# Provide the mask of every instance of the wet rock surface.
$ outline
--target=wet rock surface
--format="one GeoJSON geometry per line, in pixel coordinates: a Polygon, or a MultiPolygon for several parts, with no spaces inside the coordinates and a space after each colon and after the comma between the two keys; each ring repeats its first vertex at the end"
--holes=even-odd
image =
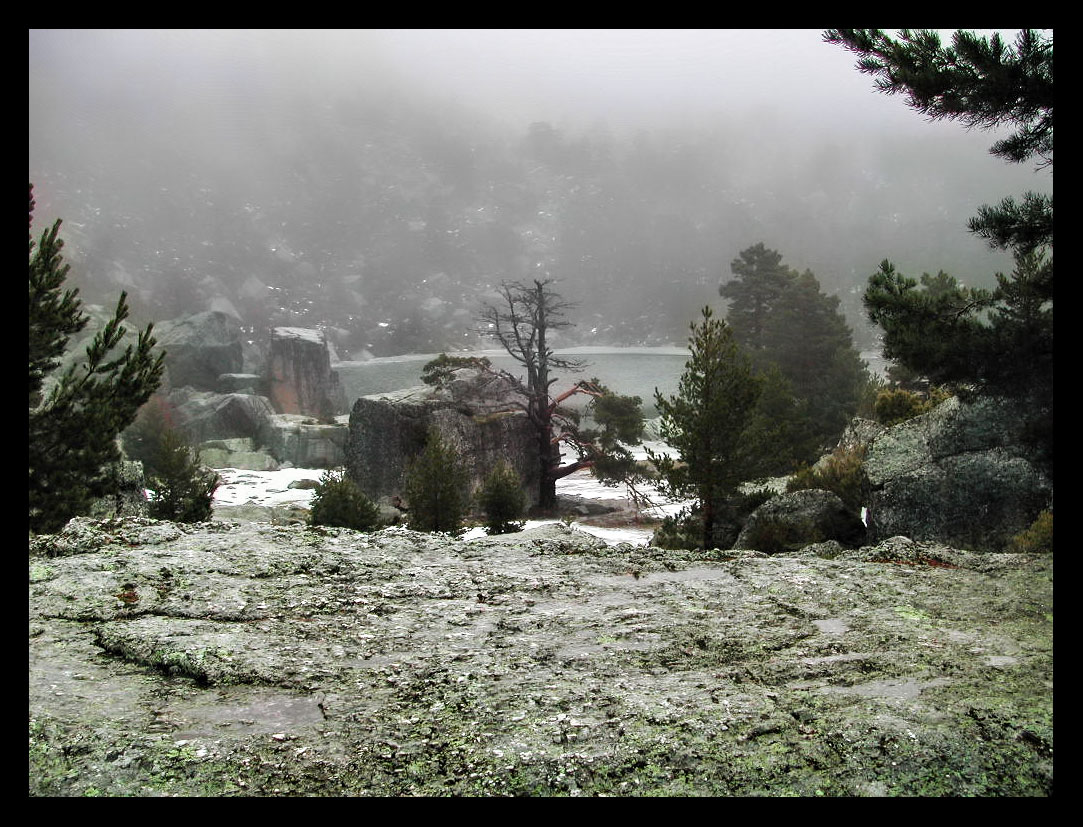
{"type": "Polygon", "coordinates": [[[31,795],[1047,795],[1052,793],[1052,557],[971,553],[898,538],[854,551],[829,542],[787,556],[735,551],[701,553],[612,545],[562,525],[466,542],[394,528],[375,533],[249,523],[181,525],[134,517],[112,521],[74,520],[61,534],[30,540],[29,627],[30,791],[31,795]]]}

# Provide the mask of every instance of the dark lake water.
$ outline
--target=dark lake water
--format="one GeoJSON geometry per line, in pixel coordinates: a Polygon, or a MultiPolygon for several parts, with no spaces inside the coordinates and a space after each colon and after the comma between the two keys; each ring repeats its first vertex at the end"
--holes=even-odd
{"type": "MultiPolygon", "coordinates": [[[[584,347],[558,351],[559,356],[583,360],[586,364],[585,370],[577,373],[554,372],[558,379],[552,390],[560,392],[569,387],[576,381],[595,377],[617,393],[639,396],[643,402],[644,414],[649,418],[657,415],[653,404],[655,387],[667,396],[675,393],[689,353],[684,349],[675,347],[613,348],[584,347]]],[[[413,354],[402,356],[377,358],[361,362],[341,362],[334,365],[351,403],[359,396],[384,393],[422,384],[420,377],[423,366],[438,354],[413,354]]],[[[486,356],[497,367],[519,375],[525,372],[504,351],[488,350],[465,355],[486,356]]]]}

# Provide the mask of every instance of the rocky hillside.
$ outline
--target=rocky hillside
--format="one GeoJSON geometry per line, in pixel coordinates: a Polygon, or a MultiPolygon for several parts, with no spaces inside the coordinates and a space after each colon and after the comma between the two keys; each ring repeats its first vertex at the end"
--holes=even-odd
{"type": "Polygon", "coordinates": [[[33,795],[1050,795],[1053,787],[1052,557],[967,552],[895,538],[851,552],[831,543],[773,557],[746,551],[701,553],[614,546],[561,526],[466,542],[392,528],[374,534],[254,523],[181,525],[138,518],[97,521],[79,518],[59,534],[30,540],[29,792],[33,795]]]}

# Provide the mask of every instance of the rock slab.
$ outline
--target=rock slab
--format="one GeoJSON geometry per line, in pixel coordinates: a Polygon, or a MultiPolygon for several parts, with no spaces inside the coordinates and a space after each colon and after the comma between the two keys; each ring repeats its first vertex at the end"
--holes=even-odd
{"type": "Polygon", "coordinates": [[[567,795],[770,796],[1048,796],[1053,786],[1052,557],[971,553],[901,538],[863,549],[767,556],[753,552],[695,553],[606,544],[561,524],[468,542],[392,528],[369,535],[343,529],[220,523],[183,525],[138,518],[102,521],[79,518],[56,535],[31,539],[29,567],[30,795],[239,796],[567,795]]]}

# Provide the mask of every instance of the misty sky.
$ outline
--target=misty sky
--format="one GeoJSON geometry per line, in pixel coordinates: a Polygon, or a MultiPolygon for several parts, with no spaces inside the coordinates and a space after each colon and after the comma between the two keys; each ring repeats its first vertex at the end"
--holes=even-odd
{"type": "Polygon", "coordinates": [[[436,98],[473,108],[479,115],[521,131],[532,121],[548,121],[562,128],[658,129],[758,116],[774,129],[848,132],[958,128],[947,124],[928,125],[899,99],[875,93],[871,79],[856,72],[854,55],[821,41],[822,30],[638,29],[590,30],[390,29],[376,30],[48,30],[30,31],[31,137],[37,121],[52,122],[59,111],[77,112],[86,107],[117,107],[117,116],[190,122],[194,117],[210,132],[228,135],[253,114],[250,109],[274,106],[274,97],[301,94],[318,101],[356,90],[422,90],[436,98]]]}
{"type": "MultiPolygon", "coordinates": [[[[259,205],[266,193],[310,196],[328,185],[318,174],[292,186],[287,175],[301,159],[318,156],[320,172],[335,168],[335,151],[352,153],[361,131],[340,130],[339,115],[354,101],[391,101],[422,118],[436,141],[482,142],[493,128],[509,147],[524,138],[531,123],[546,121],[570,137],[601,132],[629,146],[640,129],[656,134],[697,132],[727,160],[726,179],[745,196],[768,205],[799,204],[807,214],[845,210],[851,192],[833,186],[834,177],[855,181],[855,199],[882,189],[900,197],[915,191],[914,158],[925,177],[920,200],[898,206],[914,226],[951,224],[977,273],[993,273],[992,259],[979,240],[965,238],[965,221],[979,205],[1029,189],[1052,192],[1052,175],[1034,175],[1032,164],[1009,165],[987,153],[997,135],[946,121],[930,123],[898,97],[875,92],[873,79],[856,71],[856,55],[822,41],[822,29],[651,29],[75,30],[29,31],[29,176],[35,187],[37,226],[63,218],[73,248],[110,225],[108,198],[125,217],[115,235],[117,245],[138,243],[133,217],[158,216],[159,226],[173,227],[167,211],[175,203],[188,207],[193,192],[216,190],[216,202],[259,205]],[[966,178],[937,167],[967,157],[966,178]],[[958,199],[938,203],[940,183],[950,180],[958,199]]],[[[818,273],[866,271],[868,264],[839,263],[833,251],[855,246],[845,235],[803,243],[792,221],[774,232],[745,233],[730,246],[764,238],[818,273]]],[[[878,256],[911,254],[914,267],[937,270],[945,253],[920,232],[901,249],[877,251],[878,256]]],[[[201,213],[192,232],[211,234],[201,213]]],[[[720,251],[720,271],[737,249],[720,251]]]]}

